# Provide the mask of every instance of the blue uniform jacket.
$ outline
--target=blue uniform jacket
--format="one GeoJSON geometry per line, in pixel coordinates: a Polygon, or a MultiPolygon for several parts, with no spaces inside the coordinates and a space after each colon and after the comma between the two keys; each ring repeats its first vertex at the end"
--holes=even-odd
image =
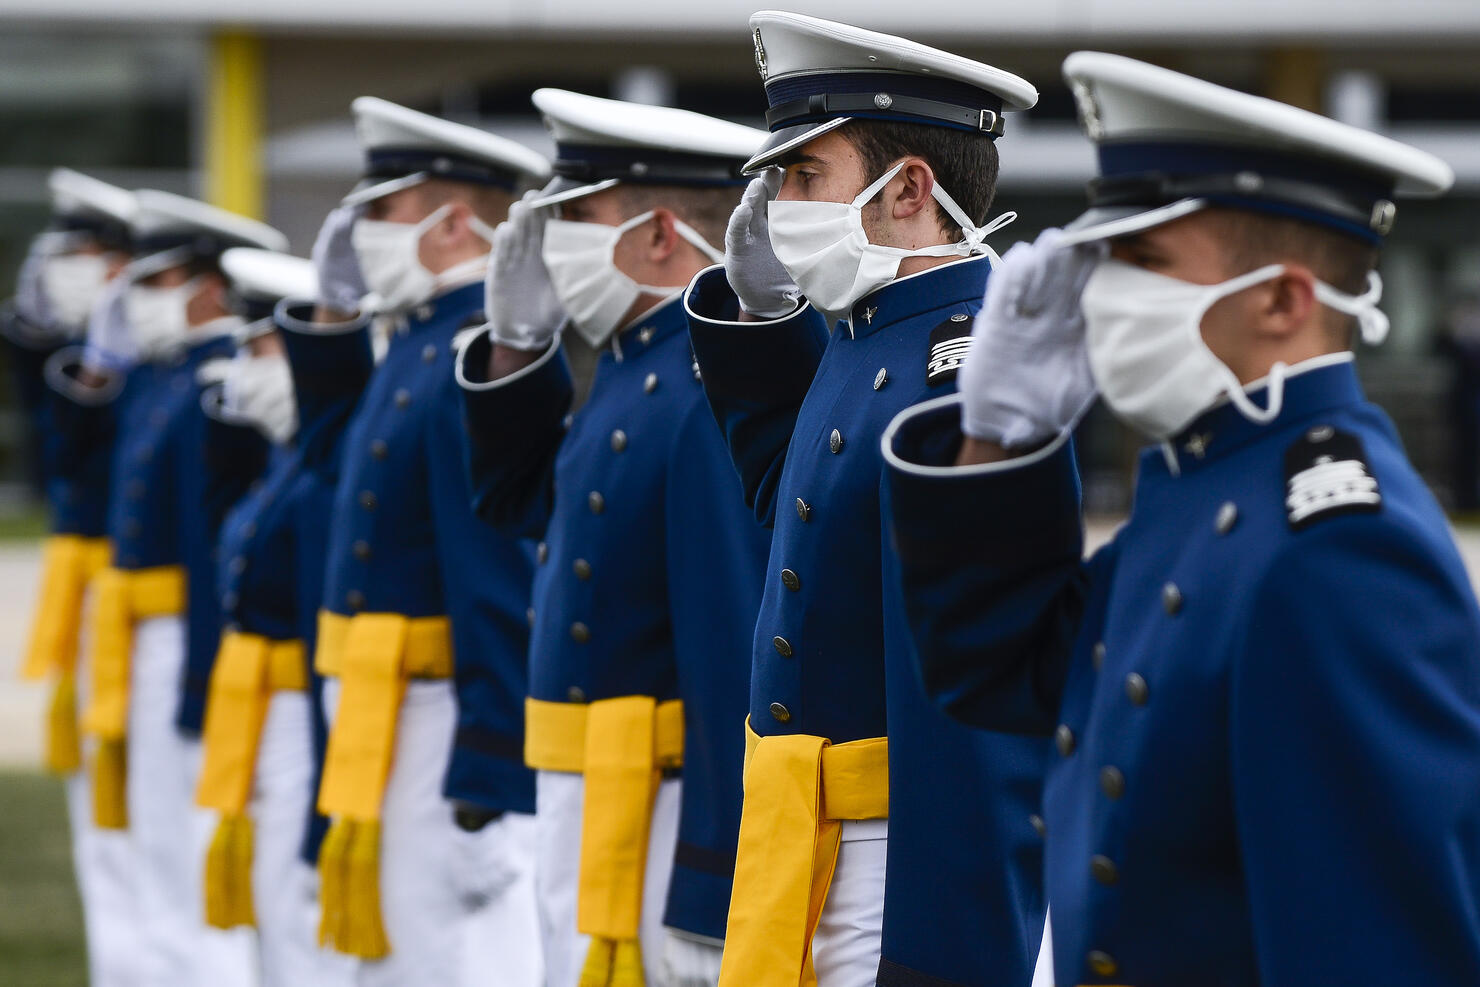
{"type": "Polygon", "coordinates": [[[973,733],[941,716],[920,686],[882,513],[880,435],[898,410],[954,387],[954,368],[983,294],[990,262],[978,259],[938,267],[875,291],[855,305],[852,318],[827,335],[822,317],[810,307],[773,322],[734,323],[739,304],[719,267],[699,276],[690,292],[691,332],[708,397],[757,517],[774,528],[767,580],[753,645],[750,722],[758,734],[803,733],[841,742],[888,735],[890,742],[890,816],[881,984],[941,983],[1018,985],[1028,983],[1042,930],[1041,844],[1026,818],[1036,804],[1048,747],[1040,740],[973,733]]]}
{"type": "Polygon", "coordinates": [[[9,301],[0,306],[0,338],[4,343],[17,405],[24,418],[24,432],[22,439],[28,473],[26,479],[50,502],[56,496],[51,487],[52,472],[48,467],[48,445],[54,445],[48,419],[48,400],[43,369],[48,358],[67,343],[65,335],[39,329],[19,315],[9,301]]]}
{"type": "Polygon", "coordinates": [[[187,579],[186,662],[175,723],[184,733],[198,734],[202,726],[206,694],[222,628],[216,581],[215,546],[225,512],[260,474],[265,462],[266,443],[254,429],[240,427],[214,433],[215,441],[207,442],[207,420],[194,374],[204,361],[229,355],[234,345],[230,338],[215,335],[166,360],[138,365],[129,370],[120,390],[101,390],[104,400],[85,405],[73,400],[67,412],[81,429],[101,430],[110,415],[117,428],[113,446],[106,528],[113,545],[113,566],[127,570],[167,566],[185,566],[187,579]]]}
{"type": "MultiPolygon", "coordinates": [[[[718,939],[725,934],[740,810],[749,650],[759,601],[768,539],[745,507],[739,483],[696,377],[682,304],[675,297],[621,332],[599,360],[589,399],[564,430],[563,420],[572,400],[572,378],[556,345],[525,373],[489,388],[464,390],[475,507],[483,517],[514,532],[543,537],[535,579],[530,695],[551,702],[584,702],[629,695],[684,700],[685,756],[679,838],[665,919],[670,926],[718,939]]],[[[466,352],[465,372],[475,378],[486,367],[490,343],[484,335],[466,352]]]]}
{"type": "Polygon", "coordinates": [[[533,775],[523,764],[523,703],[527,689],[528,605],[534,553],[531,544],[496,533],[472,514],[463,459],[461,402],[452,369],[454,335],[479,320],[483,286],[479,282],[451,290],[410,313],[392,337],[383,362],[375,370],[346,431],[329,530],[323,607],[346,617],[359,612],[397,613],[411,617],[447,616],[451,623],[460,721],[443,788],[449,798],[494,810],[534,811],[533,775]]]}
{"type": "MultiPolygon", "coordinates": [[[[327,722],[322,710],[323,678],[314,671],[313,660],[317,638],[318,613],[324,598],[324,569],[333,501],[339,478],[346,429],[375,366],[363,319],[340,327],[311,326],[312,306],[282,307],[274,314],[289,356],[299,423],[294,442],[298,470],[285,496],[291,505],[291,529],[295,548],[291,568],[297,636],[305,643],[313,701],[312,734],[315,771],[312,789],[317,793],[327,748],[327,722]]],[[[328,821],[318,814],[314,799],[303,847],[303,859],[315,863],[328,821]]]]}
{"type": "Polygon", "coordinates": [[[1443,515],[1406,459],[1387,416],[1364,400],[1351,363],[1327,361],[1288,380],[1278,420],[1260,428],[1226,404],[1203,416],[1175,443],[1176,474],[1157,448],[1143,453],[1132,514],[1112,543],[1083,563],[1077,484],[1068,443],[1056,443],[1008,468],[919,472],[918,466],[950,464],[960,419],[955,406],[920,410],[902,423],[891,447],[901,462],[890,474],[906,598],[928,688],[953,715],[984,727],[1056,734],[1058,751],[1045,788],[1047,874],[1057,983],[1158,985],[1473,984],[1480,967],[1480,614],[1443,515]]]}

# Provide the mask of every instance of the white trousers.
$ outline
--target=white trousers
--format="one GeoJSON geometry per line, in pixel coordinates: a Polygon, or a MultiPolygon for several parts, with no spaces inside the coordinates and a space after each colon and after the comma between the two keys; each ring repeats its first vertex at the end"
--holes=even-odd
{"type": "MultiPolygon", "coordinates": [[[[452,806],[441,792],[456,725],[456,700],[451,681],[412,681],[400,706],[392,767],[382,805],[380,892],[383,923],[391,946],[390,956],[378,961],[354,961],[353,982],[360,987],[420,987],[424,985],[540,987],[544,981],[535,886],[535,823],[528,814],[508,813],[472,834],[455,825],[452,806]]],[[[325,701],[331,717],[338,698],[337,682],[326,683],[325,701]]]]}
{"type": "Polygon", "coordinates": [[[843,821],[837,863],[812,944],[813,961],[819,987],[874,987],[881,955],[887,848],[887,820],[843,821]]]}
{"type": "Polygon", "coordinates": [[[94,825],[90,778],[86,772],[76,772],[66,778],[65,787],[71,828],[74,868],[82,904],[88,956],[89,983],[95,987],[144,987],[138,945],[141,929],[134,846],[127,831],[99,829],[94,825]]]}
{"type": "MultiPolygon", "coordinates": [[[[584,789],[584,777],[573,773],[541,771],[537,773],[537,806],[540,922],[545,945],[549,987],[576,987],[589,945],[589,937],[577,932],[577,903],[584,789]]],[[[676,847],[682,781],[673,779],[661,782],[654,805],[645,873],[639,934],[645,977],[649,985],[664,985],[661,969],[665,938],[662,922],[676,847]]]]}
{"type": "Polygon", "coordinates": [[[311,732],[311,698],[307,693],[282,691],[270,699],[260,739],[248,813],[253,823],[253,861],[252,884],[256,926],[256,947],[262,987],[296,987],[300,985],[331,987],[351,983],[352,960],[319,947],[317,939],[319,916],[316,873],[300,856],[311,804],[314,768],[311,732]]]}
{"type": "Polygon", "coordinates": [[[700,936],[670,927],[666,931],[662,962],[662,978],[655,987],[717,987],[723,952],[723,941],[700,936]]]}
{"type": "Polygon", "coordinates": [[[182,735],[174,725],[185,658],[184,622],[179,616],[146,620],[136,625],[130,673],[127,796],[130,835],[138,858],[138,911],[142,918],[141,943],[144,984],[186,987],[249,987],[256,980],[248,930],[212,930],[204,921],[204,856],[215,827],[215,814],[195,807],[194,797],[201,756],[199,743],[182,735]]]}

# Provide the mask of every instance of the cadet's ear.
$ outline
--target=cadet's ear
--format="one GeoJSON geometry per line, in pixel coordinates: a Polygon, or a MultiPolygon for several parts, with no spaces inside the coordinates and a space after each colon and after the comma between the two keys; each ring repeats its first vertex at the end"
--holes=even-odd
{"type": "Polygon", "coordinates": [[[932,204],[935,179],[931,168],[922,158],[914,157],[906,159],[905,165],[886,187],[884,194],[884,200],[890,208],[890,215],[896,220],[904,220],[915,216],[932,204]]]}
{"type": "Polygon", "coordinates": [[[675,226],[676,216],[670,209],[659,207],[654,210],[653,221],[647,225],[650,230],[647,246],[650,262],[660,263],[669,259],[680,246],[686,242],[678,233],[675,226]]]}
{"type": "Polygon", "coordinates": [[[1316,314],[1315,275],[1307,267],[1288,263],[1284,272],[1264,285],[1256,315],[1258,332],[1272,338],[1287,338],[1295,334],[1316,314]]]}
{"type": "Polygon", "coordinates": [[[474,236],[469,221],[473,214],[471,208],[466,202],[454,200],[447,204],[448,210],[430,232],[436,233],[448,240],[454,240],[474,236]]]}

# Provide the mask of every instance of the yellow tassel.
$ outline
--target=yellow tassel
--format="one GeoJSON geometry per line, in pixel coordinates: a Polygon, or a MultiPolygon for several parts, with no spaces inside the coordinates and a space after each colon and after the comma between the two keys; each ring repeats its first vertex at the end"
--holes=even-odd
{"type": "Polygon", "coordinates": [[[644,987],[645,981],[639,940],[615,940],[602,937],[593,937],[579,978],[578,987],[644,987]]]}
{"type": "Polygon", "coordinates": [[[379,885],[379,822],[341,819],[334,822],[320,851],[322,913],[319,942],[342,953],[370,960],[385,958],[391,951],[382,921],[379,885]]]}
{"type": "Polygon", "coordinates": [[[207,854],[205,874],[205,902],[207,923],[215,928],[228,929],[240,926],[255,927],[254,905],[251,880],[254,834],[251,818],[238,814],[226,814],[220,819],[207,854]]]}
{"type": "Polygon", "coordinates": [[[64,671],[55,683],[48,712],[45,761],[47,770],[53,774],[66,775],[77,771],[81,765],[81,750],[78,721],[76,679],[74,671],[64,671]]]}
{"type": "Polygon", "coordinates": [[[127,759],[126,741],[122,739],[101,739],[94,757],[92,791],[95,826],[102,829],[128,829],[128,817],[126,793],[127,759]]]}

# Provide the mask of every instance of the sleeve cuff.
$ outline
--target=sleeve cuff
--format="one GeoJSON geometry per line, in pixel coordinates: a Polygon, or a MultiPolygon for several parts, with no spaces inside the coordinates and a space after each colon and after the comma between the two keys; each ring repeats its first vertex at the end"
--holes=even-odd
{"type": "Polygon", "coordinates": [[[82,347],[68,347],[53,354],[44,364],[44,376],[49,387],[63,397],[76,404],[87,407],[96,407],[108,404],[118,397],[125,383],[125,373],[110,371],[93,371],[104,378],[101,384],[85,384],[76,375],[84,366],[84,352],[82,347]]]}

